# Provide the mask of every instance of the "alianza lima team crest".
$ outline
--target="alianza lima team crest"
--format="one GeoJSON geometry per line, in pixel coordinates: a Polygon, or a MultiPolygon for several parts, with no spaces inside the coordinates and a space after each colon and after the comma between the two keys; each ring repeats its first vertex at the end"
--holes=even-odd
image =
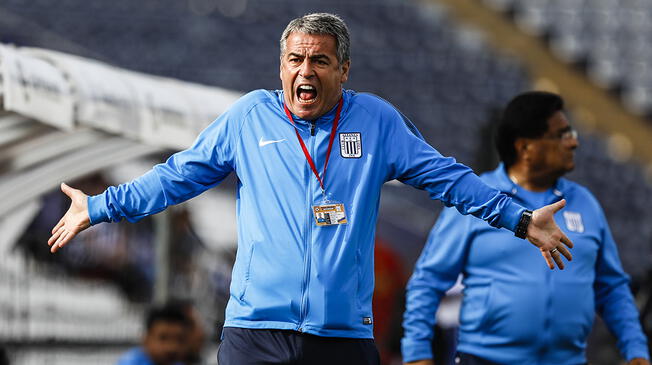
{"type": "Polygon", "coordinates": [[[339,133],[340,147],[340,153],[343,158],[360,158],[362,155],[362,150],[361,133],[357,132],[351,133],[339,133]]]}
{"type": "Polygon", "coordinates": [[[565,220],[566,226],[568,230],[573,232],[584,233],[584,227],[581,214],[577,212],[563,211],[563,216],[565,220]]]}

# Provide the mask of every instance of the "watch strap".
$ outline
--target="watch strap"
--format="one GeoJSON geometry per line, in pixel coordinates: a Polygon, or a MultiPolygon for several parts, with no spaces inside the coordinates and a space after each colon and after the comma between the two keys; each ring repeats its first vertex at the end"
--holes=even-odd
{"type": "Polygon", "coordinates": [[[529,225],[531,221],[533,212],[530,210],[524,210],[516,227],[515,234],[516,237],[524,239],[527,237],[527,230],[529,225]]]}

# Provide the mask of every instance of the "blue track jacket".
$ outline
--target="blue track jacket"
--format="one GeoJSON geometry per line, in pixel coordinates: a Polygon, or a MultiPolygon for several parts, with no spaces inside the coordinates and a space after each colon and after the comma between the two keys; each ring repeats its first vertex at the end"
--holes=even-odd
{"type": "Polygon", "coordinates": [[[563,198],[567,200],[566,207],[555,215],[556,223],[574,243],[573,260],[563,271],[550,271],[540,253],[527,247],[509,231],[489,227],[456,213],[450,209],[445,209],[434,227],[408,284],[402,351],[404,362],[432,358],[431,345],[436,312],[442,297],[462,272],[464,288],[460,319],[458,350],[501,364],[571,365],[585,363],[585,345],[597,311],[618,340],[618,348],[627,360],[637,357],[648,358],[647,342],[639,323],[638,314],[628,285],[629,279],[622,269],[615,244],[600,205],[587,189],[566,179],[559,179],[555,187],[543,193],[530,192],[513,183],[501,164],[498,169],[481,176],[485,182],[512,196],[516,202],[531,209],[553,203],[563,198]]]}
{"type": "MultiPolygon", "coordinates": [[[[514,230],[524,209],[509,197],[487,186],[467,167],[441,155],[423,140],[412,124],[387,102],[373,95],[344,91],[341,115],[324,183],[330,199],[344,203],[349,224],[317,227],[311,208],[322,201],[321,189],[298,142],[294,127],[284,112],[282,91],[257,90],[245,95],[202,132],[192,147],[173,155],[166,161],[132,182],[107,189],[104,193],[88,198],[89,212],[92,224],[125,219],[134,221],[191,198],[218,184],[232,171],[237,175],[238,248],[233,271],[225,323],[226,327],[285,329],[332,337],[372,338],[373,246],[380,194],[383,183],[395,179],[429,192],[431,197],[457,207],[460,212],[477,216],[496,226],[514,230]]],[[[310,122],[294,117],[297,129],[321,174],[336,108],[314,121],[314,132],[310,122]]]]}
{"type": "Polygon", "coordinates": [[[131,349],[120,357],[116,364],[117,365],[156,365],[150,358],[142,347],[138,347],[131,349]]]}

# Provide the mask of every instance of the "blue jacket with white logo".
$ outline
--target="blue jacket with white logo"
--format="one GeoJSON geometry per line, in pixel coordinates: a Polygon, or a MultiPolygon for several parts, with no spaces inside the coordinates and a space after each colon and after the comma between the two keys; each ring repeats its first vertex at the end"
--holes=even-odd
{"type": "Polygon", "coordinates": [[[562,271],[550,271],[539,251],[528,248],[509,231],[489,227],[447,209],[443,211],[431,233],[408,284],[407,305],[403,324],[405,331],[402,348],[404,362],[432,358],[431,345],[436,312],[442,297],[462,273],[464,288],[460,319],[458,351],[472,354],[499,364],[518,364],[557,365],[585,363],[585,345],[597,311],[618,340],[618,348],[627,360],[637,357],[648,358],[647,342],[639,323],[638,314],[628,285],[629,279],[622,269],[615,244],[600,205],[587,188],[561,178],[551,190],[540,193],[530,192],[513,183],[501,164],[498,169],[481,176],[486,183],[512,195],[516,202],[531,209],[566,199],[566,207],[555,215],[556,222],[574,244],[572,262],[562,271]]]}
{"type": "MultiPolygon", "coordinates": [[[[324,182],[330,199],[344,204],[349,224],[317,227],[311,208],[322,201],[321,189],[299,145],[294,128],[283,111],[283,92],[259,90],[247,94],[203,131],[191,148],[173,155],[168,160],[132,182],[108,189],[100,195],[88,198],[91,223],[124,219],[134,221],[162,210],[167,206],[187,200],[218,184],[232,171],[237,175],[238,250],[234,265],[225,325],[231,327],[287,329],[334,337],[372,338],[373,246],[380,194],[383,183],[395,179],[429,192],[431,197],[457,207],[461,212],[475,215],[495,226],[514,230],[523,208],[504,195],[482,183],[469,168],[441,155],[423,140],[411,123],[387,102],[373,95],[344,91],[342,112],[324,182]]],[[[316,165],[317,171],[322,171],[336,107],[312,123],[294,117],[297,129],[316,165]]]]}

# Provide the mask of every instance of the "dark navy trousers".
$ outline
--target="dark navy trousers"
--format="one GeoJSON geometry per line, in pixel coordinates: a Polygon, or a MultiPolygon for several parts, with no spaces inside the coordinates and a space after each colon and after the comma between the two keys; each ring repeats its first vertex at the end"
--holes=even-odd
{"type": "Polygon", "coordinates": [[[455,363],[461,365],[501,365],[473,355],[464,353],[459,353],[459,351],[456,357],[455,362],[455,363]]]}
{"type": "Polygon", "coordinates": [[[314,365],[379,365],[381,360],[373,339],[335,338],[318,336],[287,330],[261,329],[252,329],[225,327],[222,335],[223,339],[218,351],[218,365],[261,365],[265,364],[314,365]]]}

